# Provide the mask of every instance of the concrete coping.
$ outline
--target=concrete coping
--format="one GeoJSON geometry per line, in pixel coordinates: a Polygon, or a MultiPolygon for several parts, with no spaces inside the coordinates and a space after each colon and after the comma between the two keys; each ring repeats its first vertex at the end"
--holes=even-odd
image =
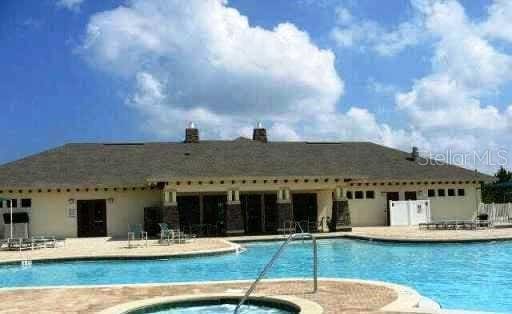
{"type": "MultiPolygon", "coordinates": [[[[195,301],[201,301],[229,299],[233,298],[240,299],[244,295],[240,293],[227,292],[219,294],[194,294],[175,296],[150,298],[126,303],[111,307],[100,312],[97,314],[123,314],[142,309],[146,307],[170,303],[177,303],[195,301]]],[[[272,296],[270,297],[256,294],[248,299],[251,300],[256,300],[265,302],[277,304],[287,305],[291,307],[299,309],[301,314],[323,314],[323,308],[317,303],[294,296],[284,295],[272,296]]]]}
{"type": "MultiPolygon", "coordinates": [[[[34,262],[58,262],[75,261],[98,260],[146,259],[173,258],[180,258],[217,255],[241,252],[243,247],[239,244],[223,239],[218,239],[227,245],[227,247],[223,248],[200,250],[196,250],[185,252],[175,252],[171,253],[159,252],[148,252],[132,254],[128,252],[109,254],[88,255],[84,254],[72,254],[60,256],[41,256],[31,257],[30,260],[34,262]]],[[[19,255],[19,258],[0,260],[0,265],[6,265],[19,263],[24,259],[23,255],[19,255]]],[[[52,248],[44,248],[50,250],[52,248]]]]}

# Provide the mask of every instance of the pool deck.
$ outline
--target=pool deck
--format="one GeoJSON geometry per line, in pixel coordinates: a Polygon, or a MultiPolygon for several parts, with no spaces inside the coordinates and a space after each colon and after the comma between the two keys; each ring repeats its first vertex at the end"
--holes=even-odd
{"type": "Polygon", "coordinates": [[[159,244],[157,240],[149,240],[147,248],[144,241],[136,241],[131,243],[137,245],[129,249],[127,240],[118,240],[106,237],[107,238],[74,238],[66,239],[64,244],[55,248],[43,248],[31,250],[15,251],[10,251],[4,250],[0,251],[0,263],[9,263],[27,259],[34,261],[41,260],[92,259],[135,258],[181,257],[186,256],[232,253],[239,249],[239,245],[220,238],[208,238],[194,239],[186,243],[169,245],[165,244],[159,244]]]}
{"type": "MultiPolygon", "coordinates": [[[[195,294],[197,296],[214,294],[223,295],[241,295],[250,286],[251,281],[231,281],[229,282],[191,283],[181,284],[163,284],[155,285],[149,284],[139,285],[49,288],[26,289],[0,289],[1,313],[96,313],[124,303],[153,298],[195,294]]],[[[317,293],[311,293],[313,283],[309,280],[288,279],[262,281],[256,290],[257,296],[289,296],[301,298],[318,303],[324,310],[323,314],[348,313],[376,313],[381,311],[392,312],[398,312],[419,311],[415,307],[420,301],[421,296],[411,288],[377,282],[369,282],[354,280],[320,279],[319,284],[319,289],[317,293]]]]}
{"type": "MultiPolygon", "coordinates": [[[[247,236],[216,238],[204,238],[194,239],[188,243],[167,245],[159,244],[157,240],[149,240],[147,248],[142,241],[135,241],[136,247],[128,248],[128,243],[125,239],[99,238],[70,238],[65,240],[65,244],[56,248],[48,248],[19,251],[0,250],[0,264],[16,262],[27,259],[34,261],[43,260],[98,259],[158,258],[179,257],[199,255],[232,253],[239,249],[242,243],[254,241],[269,241],[282,240],[286,237],[282,235],[265,235],[261,236],[247,236]]],[[[319,239],[328,238],[347,238],[364,240],[396,242],[429,243],[494,241],[512,240],[512,228],[472,230],[420,230],[416,227],[354,227],[351,232],[318,233],[314,235],[319,239]]]]}
{"type": "Polygon", "coordinates": [[[363,227],[353,228],[353,232],[348,232],[343,236],[350,238],[386,241],[411,242],[469,242],[492,241],[512,240],[512,228],[487,229],[471,230],[421,230],[416,226],[406,227],[363,227]]]}
{"type": "MultiPolygon", "coordinates": [[[[391,242],[409,242],[430,243],[437,242],[441,243],[450,242],[470,242],[491,241],[512,240],[512,228],[508,228],[469,230],[421,230],[416,226],[407,226],[403,227],[354,227],[351,232],[340,232],[320,233],[314,234],[318,239],[327,238],[345,238],[382,241],[391,242]]],[[[224,239],[238,243],[257,241],[264,241],[281,240],[285,238],[283,235],[265,235],[261,236],[249,236],[229,237],[224,239]]]]}

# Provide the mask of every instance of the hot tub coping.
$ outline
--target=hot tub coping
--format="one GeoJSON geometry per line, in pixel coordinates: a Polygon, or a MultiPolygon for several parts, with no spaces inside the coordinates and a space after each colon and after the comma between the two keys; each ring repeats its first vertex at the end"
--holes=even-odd
{"type": "MultiPolygon", "coordinates": [[[[224,293],[200,294],[193,294],[174,296],[162,297],[158,297],[141,300],[125,303],[111,307],[102,311],[98,312],[98,314],[124,314],[141,309],[145,307],[169,303],[176,303],[194,301],[202,301],[237,298],[242,298],[244,294],[226,292],[224,293]]],[[[288,295],[267,296],[255,294],[248,299],[281,304],[299,308],[301,314],[323,314],[323,308],[318,303],[297,297],[288,295]]]]}

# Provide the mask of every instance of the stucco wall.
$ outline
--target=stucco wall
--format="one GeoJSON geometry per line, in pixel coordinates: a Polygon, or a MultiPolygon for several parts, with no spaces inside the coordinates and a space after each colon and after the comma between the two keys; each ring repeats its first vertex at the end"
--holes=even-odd
{"type": "MultiPolygon", "coordinates": [[[[33,235],[54,235],[62,237],[77,237],[77,226],[76,217],[68,217],[68,209],[72,207],[76,208],[76,200],[99,199],[106,199],[113,198],[113,202],[107,202],[107,235],[118,237],[126,237],[128,224],[137,223],[143,223],[143,207],[160,205],[162,197],[161,191],[147,189],[143,191],[139,189],[134,191],[130,189],[126,191],[119,190],[79,192],[42,192],[2,194],[3,198],[29,198],[33,200],[31,209],[16,209],[15,212],[28,211],[31,217],[31,231],[33,235]],[[74,205],[69,205],[69,199],[75,199],[74,205]]],[[[343,186],[343,192],[352,191],[374,191],[375,199],[349,199],[349,207],[353,226],[383,226],[387,224],[386,201],[386,192],[399,192],[400,200],[404,200],[406,191],[417,191],[417,199],[430,199],[432,207],[432,219],[436,220],[449,219],[471,219],[480,201],[480,190],[477,184],[415,185],[368,185],[364,184],[360,186],[343,186]],[[451,188],[464,188],[466,196],[452,196],[438,197],[437,190],[441,188],[446,189],[451,188]],[[436,197],[428,198],[427,189],[436,189],[436,197]]],[[[306,184],[289,184],[292,193],[311,192],[317,192],[318,220],[325,216],[332,217],[332,193],[336,185],[318,182],[308,189],[306,184]]],[[[251,188],[262,191],[277,192],[278,186],[266,185],[256,186],[251,188]]],[[[203,193],[209,190],[225,191],[227,187],[210,185],[206,187],[199,187],[204,189],[203,193]]],[[[240,191],[250,191],[250,186],[241,186],[240,191]]],[[[9,210],[4,207],[0,212],[5,214],[9,210]]],[[[193,187],[188,186],[183,190],[192,191],[193,187]]],[[[3,229],[3,219],[0,219],[0,229],[3,229]]],[[[3,230],[0,230],[0,236],[3,236],[3,230]]]]}
{"type": "MultiPolygon", "coordinates": [[[[32,199],[32,204],[31,209],[15,209],[14,212],[28,212],[30,216],[30,229],[32,235],[53,235],[61,237],[77,237],[77,226],[76,217],[68,217],[68,208],[76,208],[76,200],[99,199],[107,199],[112,198],[113,202],[107,202],[107,235],[117,237],[126,237],[128,228],[128,224],[139,223],[143,223],[144,217],[144,207],[157,205],[160,204],[161,196],[160,191],[147,189],[143,191],[139,190],[134,191],[86,192],[56,192],[28,193],[3,194],[2,197],[19,199],[26,198],[32,199]],[[74,205],[69,203],[69,199],[75,199],[74,205]]],[[[10,211],[4,207],[1,212],[2,214],[10,211]]],[[[3,219],[1,219],[1,227],[3,227],[3,219]]],[[[0,235],[3,236],[3,229],[0,235]]]]}
{"type": "Polygon", "coordinates": [[[365,191],[370,190],[375,191],[375,199],[353,199],[349,200],[349,207],[353,226],[383,226],[387,224],[387,215],[386,211],[387,207],[387,199],[386,192],[399,192],[400,200],[405,200],[405,191],[416,191],[418,199],[431,199],[431,212],[432,220],[455,219],[471,219],[478,207],[480,200],[480,192],[479,185],[473,184],[450,184],[448,185],[435,185],[421,186],[417,185],[411,186],[387,186],[383,187],[377,186],[366,186],[345,188],[345,192],[350,190],[354,194],[355,191],[365,191]],[[465,192],[465,196],[448,196],[447,190],[450,188],[464,188],[465,192]],[[443,197],[437,197],[437,189],[445,189],[447,194],[443,197]],[[436,197],[428,197],[427,193],[428,189],[436,189],[436,197]]]}

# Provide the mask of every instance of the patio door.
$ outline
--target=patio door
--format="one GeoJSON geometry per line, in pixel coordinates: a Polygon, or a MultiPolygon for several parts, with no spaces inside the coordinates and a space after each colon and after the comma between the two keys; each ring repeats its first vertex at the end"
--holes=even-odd
{"type": "Polygon", "coordinates": [[[225,206],[227,199],[227,195],[204,195],[202,200],[203,204],[203,217],[202,224],[206,225],[209,229],[216,234],[220,234],[224,233],[225,206]]]}
{"type": "Polygon", "coordinates": [[[293,216],[295,221],[300,223],[302,228],[306,232],[315,232],[316,227],[317,215],[317,197],[316,193],[293,193],[292,196],[293,216]]]}
{"type": "Polygon", "coordinates": [[[241,207],[244,219],[245,230],[246,234],[257,234],[262,232],[262,198],[261,194],[252,194],[248,195],[242,195],[240,199],[241,199],[241,207]]]}
{"type": "Polygon", "coordinates": [[[99,200],[77,200],[77,237],[102,237],[107,236],[106,199],[101,199],[99,200]]]}

